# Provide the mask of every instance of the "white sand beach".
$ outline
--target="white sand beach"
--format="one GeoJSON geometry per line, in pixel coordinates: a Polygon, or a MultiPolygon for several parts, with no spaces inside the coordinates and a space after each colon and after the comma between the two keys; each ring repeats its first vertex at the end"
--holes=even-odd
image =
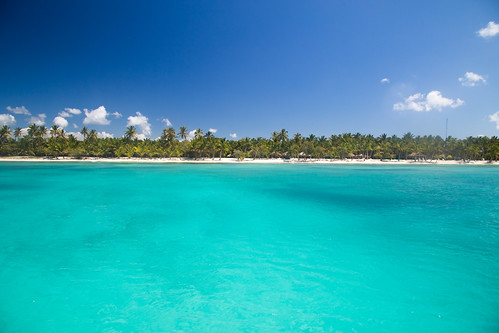
{"type": "Polygon", "coordinates": [[[135,157],[129,158],[111,158],[87,157],[78,159],[69,157],[50,158],[21,156],[14,157],[0,157],[0,162],[70,162],[93,163],[97,162],[102,163],[182,163],[205,164],[311,164],[334,165],[362,164],[369,165],[495,165],[499,165],[499,161],[473,160],[469,161],[457,160],[406,160],[386,159],[382,160],[378,159],[282,159],[276,158],[272,159],[262,158],[246,158],[242,161],[235,158],[201,158],[197,159],[189,158],[139,158],[135,157]]]}

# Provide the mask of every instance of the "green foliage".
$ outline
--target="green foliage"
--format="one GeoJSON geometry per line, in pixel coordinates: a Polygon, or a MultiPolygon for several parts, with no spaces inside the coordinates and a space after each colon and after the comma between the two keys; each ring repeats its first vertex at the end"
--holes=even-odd
{"type": "Polygon", "coordinates": [[[0,127],[0,156],[36,156],[59,157],[67,156],[76,158],[91,157],[129,157],[150,158],[173,157],[202,158],[214,158],[233,157],[238,159],[253,158],[343,159],[347,158],[362,159],[406,159],[429,160],[444,159],[467,160],[499,160],[499,138],[495,136],[491,138],[485,137],[471,137],[461,140],[451,137],[445,140],[438,136],[418,136],[408,133],[400,137],[383,134],[378,137],[356,133],[333,134],[329,137],[311,135],[304,137],[299,133],[289,136],[285,129],[272,133],[271,138],[242,138],[238,140],[229,140],[215,137],[209,130],[205,135],[201,129],[197,129],[193,138],[188,141],[189,133],[185,127],[181,127],[177,132],[171,127],[164,130],[159,140],[136,140],[137,133],[134,126],[128,127],[123,138],[98,138],[95,130],[84,128],[80,132],[84,137],[84,141],[79,141],[71,135],[67,136],[62,128],[53,127],[49,129],[33,124],[28,127],[27,133],[24,137],[20,128],[12,130],[6,125],[0,127]]]}

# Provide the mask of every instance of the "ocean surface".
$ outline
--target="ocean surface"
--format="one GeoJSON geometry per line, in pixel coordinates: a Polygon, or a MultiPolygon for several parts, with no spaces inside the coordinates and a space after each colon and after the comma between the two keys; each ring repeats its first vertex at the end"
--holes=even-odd
{"type": "Polygon", "coordinates": [[[352,332],[499,332],[499,167],[475,166],[261,165],[182,165],[79,163],[4,163],[0,167],[0,332],[352,332]]]}

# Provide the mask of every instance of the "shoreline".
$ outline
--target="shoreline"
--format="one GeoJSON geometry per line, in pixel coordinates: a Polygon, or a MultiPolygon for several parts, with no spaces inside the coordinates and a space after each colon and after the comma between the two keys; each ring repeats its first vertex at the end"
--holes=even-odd
{"type": "Polygon", "coordinates": [[[247,158],[241,161],[234,158],[203,158],[199,159],[183,158],[112,158],[89,157],[81,158],[80,159],[68,157],[50,158],[22,156],[14,156],[12,157],[0,157],[0,162],[74,162],[93,163],[97,162],[108,163],[154,163],[173,164],[177,163],[196,164],[297,164],[306,165],[310,164],[331,165],[347,165],[351,164],[370,165],[482,165],[499,166],[499,161],[494,161],[474,160],[470,161],[444,160],[390,160],[368,159],[265,159],[267,158],[257,159],[247,158]]]}

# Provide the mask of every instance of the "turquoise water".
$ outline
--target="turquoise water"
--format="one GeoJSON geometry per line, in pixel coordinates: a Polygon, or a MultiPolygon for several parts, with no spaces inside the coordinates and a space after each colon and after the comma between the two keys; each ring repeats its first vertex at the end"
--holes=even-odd
{"type": "Polygon", "coordinates": [[[167,332],[178,331],[217,332],[254,331],[367,332],[388,331],[421,332],[499,332],[499,167],[260,165],[168,165],[0,163],[0,332],[167,332]]]}

